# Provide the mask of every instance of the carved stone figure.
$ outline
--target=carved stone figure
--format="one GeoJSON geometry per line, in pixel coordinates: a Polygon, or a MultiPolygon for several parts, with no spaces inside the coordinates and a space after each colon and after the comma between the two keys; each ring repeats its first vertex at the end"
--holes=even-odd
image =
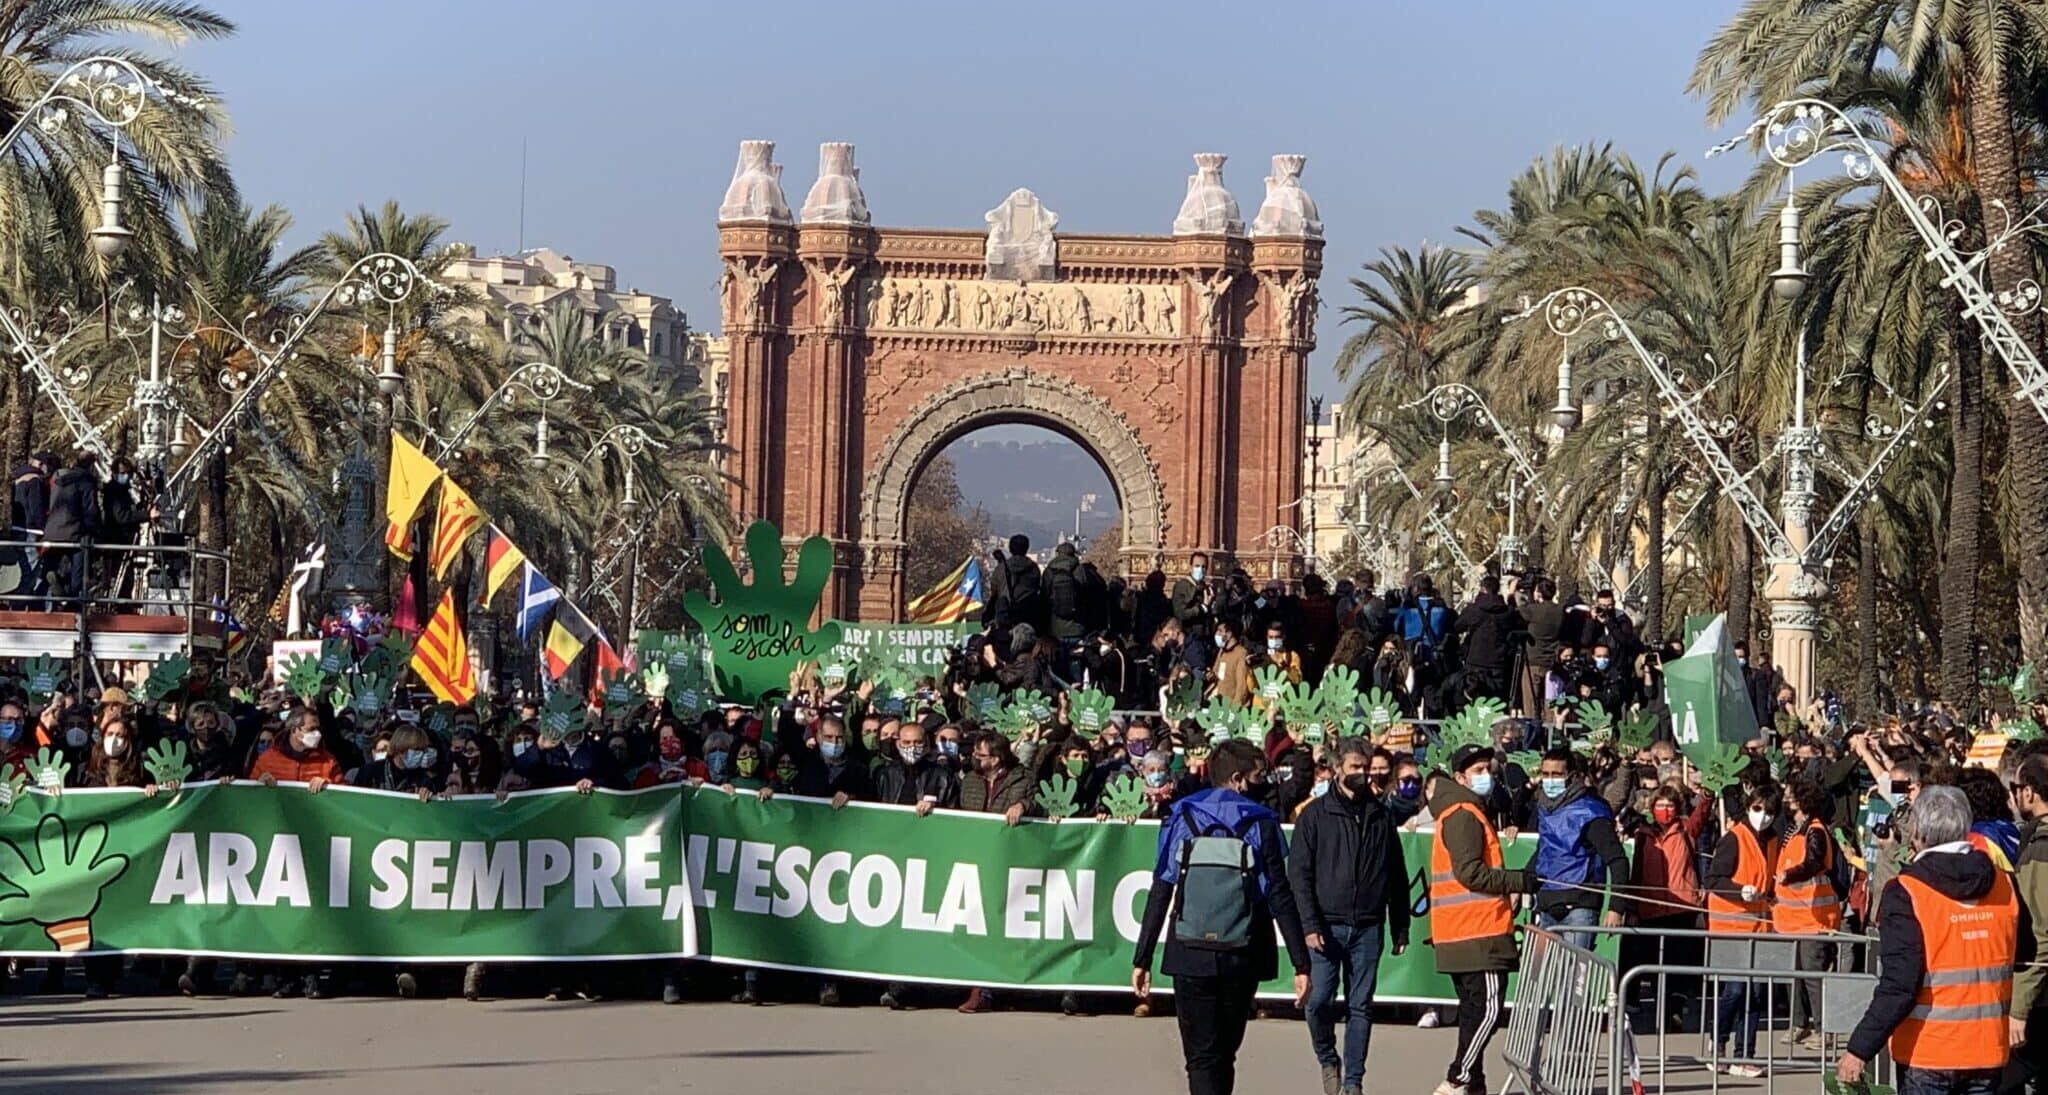
{"type": "Polygon", "coordinates": [[[1157,329],[1155,333],[1166,336],[1177,336],[1174,319],[1177,308],[1174,291],[1162,288],[1159,292],[1158,304],[1155,309],[1156,325],[1157,329]]]}
{"type": "Polygon", "coordinates": [[[741,285],[739,320],[741,324],[760,323],[767,310],[770,293],[780,266],[779,260],[762,260],[750,267],[742,266],[737,272],[741,285]]]}
{"type": "Polygon", "coordinates": [[[1091,309],[1090,301],[1084,290],[1077,286],[1074,289],[1074,330],[1085,333],[1093,330],[1094,326],[1091,309]]]}
{"type": "Polygon", "coordinates": [[[994,328],[997,317],[997,307],[990,290],[986,284],[977,285],[973,307],[973,325],[975,329],[986,331],[994,328]]]}
{"type": "Polygon", "coordinates": [[[993,281],[1051,281],[1057,279],[1055,228],[1059,219],[1030,190],[1021,188],[1012,192],[1001,205],[984,214],[989,233],[985,250],[986,276],[993,281]]]}
{"type": "Polygon", "coordinates": [[[1122,304],[1123,310],[1122,321],[1123,329],[1128,333],[1149,333],[1144,314],[1144,292],[1136,286],[1126,286],[1122,295],[1122,304]]]}
{"type": "Polygon", "coordinates": [[[822,264],[812,264],[813,275],[820,287],[823,297],[823,303],[819,314],[823,321],[835,325],[847,323],[847,302],[846,287],[856,271],[852,265],[841,265],[835,269],[822,264]]]}
{"type": "Polygon", "coordinates": [[[931,294],[924,281],[920,279],[913,282],[908,294],[906,324],[913,327],[923,327],[931,294]]]}
{"type": "Polygon", "coordinates": [[[1224,298],[1236,276],[1232,271],[1218,270],[1206,279],[1194,277],[1191,282],[1198,296],[1199,318],[1204,333],[1209,337],[1215,338],[1222,337],[1224,329],[1225,310],[1221,307],[1224,298]]]}
{"type": "Polygon", "coordinates": [[[1071,297],[1069,293],[1053,292],[1047,303],[1046,328],[1053,331],[1062,332],[1067,331],[1072,315],[1071,297]]]}
{"type": "Polygon", "coordinates": [[[960,326],[960,311],[958,291],[952,281],[941,283],[937,316],[934,327],[952,327],[956,328],[960,326]]]}

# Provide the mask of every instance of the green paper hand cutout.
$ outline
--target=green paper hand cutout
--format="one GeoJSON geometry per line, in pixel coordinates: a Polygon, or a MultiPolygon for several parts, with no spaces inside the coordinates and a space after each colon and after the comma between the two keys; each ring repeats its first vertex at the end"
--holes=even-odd
{"type": "Polygon", "coordinates": [[[190,658],[179,655],[154,664],[143,683],[142,694],[146,703],[157,703],[183,686],[190,672],[190,658]]]}
{"type": "Polygon", "coordinates": [[[1074,778],[1061,772],[1040,783],[1035,796],[1035,803],[1047,817],[1056,820],[1073,817],[1079,809],[1075,799],[1077,788],[1074,778]]]}
{"type": "Polygon", "coordinates": [[[1606,710],[1603,704],[1596,700],[1586,700],[1577,704],[1575,714],[1588,736],[1598,744],[1608,741],[1615,722],[1614,716],[1606,710]]]}
{"type": "Polygon", "coordinates": [[[153,781],[159,784],[183,784],[194,769],[188,761],[188,750],[183,741],[167,741],[160,743],[145,754],[144,766],[153,781]]]}
{"type": "Polygon", "coordinates": [[[1319,721],[1321,717],[1321,698],[1314,689],[1303,681],[1286,687],[1278,697],[1278,711],[1290,727],[1296,727],[1310,722],[1319,721]]]}
{"type": "Polygon", "coordinates": [[[1206,734],[1211,743],[1219,743],[1235,736],[1238,719],[1239,708],[1224,702],[1215,702],[1202,707],[1194,716],[1196,723],[1206,734]]]}
{"type": "Polygon", "coordinates": [[[2024,713],[2027,707],[2035,701],[2039,692],[2037,669],[2034,663],[2028,662],[2018,668],[2007,682],[2007,687],[2016,709],[2024,713]]]}
{"type": "Polygon", "coordinates": [[[561,740],[584,727],[586,713],[583,705],[578,697],[566,690],[557,690],[549,695],[543,707],[539,722],[541,735],[554,740],[561,740]]]}
{"type": "Polygon", "coordinates": [[[993,720],[994,728],[1013,741],[1034,733],[1040,728],[1041,722],[1035,713],[1033,704],[1020,692],[999,710],[993,720]]]}
{"type": "Polygon", "coordinates": [[[1127,822],[1136,820],[1143,812],[1146,805],[1142,782],[1136,776],[1124,775],[1111,780],[1105,785],[1102,797],[1102,805],[1112,818],[1127,822]]]}
{"type": "Polygon", "coordinates": [[[646,696],[657,702],[666,698],[670,683],[670,673],[664,664],[656,663],[643,670],[641,676],[643,689],[646,696]]]}
{"type": "Polygon", "coordinates": [[[28,784],[28,776],[17,769],[0,778],[0,815],[8,814],[24,795],[28,784]]]}
{"type": "Polygon", "coordinates": [[[1525,750],[1507,754],[1505,759],[1509,763],[1521,767],[1525,774],[1535,775],[1542,760],[1543,754],[1532,750],[1525,750]]]}
{"type": "Polygon", "coordinates": [[[334,636],[322,640],[318,662],[319,669],[324,675],[333,676],[341,674],[350,665],[350,641],[344,637],[334,636]]]}
{"type": "Polygon", "coordinates": [[[297,655],[285,662],[285,684],[288,689],[310,705],[325,688],[325,674],[320,670],[318,660],[308,655],[297,655]]]}
{"type": "Polygon", "coordinates": [[[1359,674],[1347,666],[1338,665],[1326,670],[1318,692],[1326,716],[1334,721],[1347,723],[1354,719],[1359,697],[1359,674]]]}
{"type": "Polygon", "coordinates": [[[1439,727],[1446,762],[1452,752],[1468,745],[1491,745],[1493,725],[1506,713],[1505,703],[1493,697],[1483,697],[1472,702],[1439,727]]]}
{"type": "Polygon", "coordinates": [[[1658,722],[1656,716],[1647,712],[1638,712],[1623,719],[1617,727],[1615,739],[1617,747],[1626,756],[1651,747],[1658,722]]]}
{"type": "Polygon", "coordinates": [[[829,621],[813,631],[808,627],[834,563],[831,543],[816,535],[805,540],[799,550],[795,577],[786,583],[783,578],[784,549],[776,525],[759,520],[748,528],[745,539],[753,580],[743,584],[726,554],[714,545],[706,549],[704,563],[720,600],[715,604],[697,590],[685,595],[684,610],[698,623],[712,644],[714,670],[721,695],[751,705],[767,695],[786,688],[792,672],[802,662],[819,660],[841,642],[841,625],[829,621]]]}
{"type": "Polygon", "coordinates": [[[90,920],[99,907],[103,890],[125,871],[129,861],[126,855],[104,851],[109,827],[98,820],[82,827],[74,838],[62,816],[48,814],[37,825],[32,846],[26,851],[12,841],[0,841],[0,923],[34,922],[42,926],[58,950],[67,953],[91,949],[92,939],[90,920]]]}
{"type": "Polygon", "coordinates": [[[1163,706],[1163,713],[1170,722],[1177,724],[1186,718],[1196,717],[1203,704],[1202,695],[1203,686],[1200,677],[1190,675],[1182,678],[1168,689],[1163,706]]]}
{"type": "Polygon", "coordinates": [[[1003,709],[1003,699],[998,686],[990,682],[980,682],[969,686],[965,698],[967,710],[980,721],[986,722],[992,719],[1003,709]]]}
{"type": "Polygon", "coordinates": [[[59,791],[64,785],[72,767],[55,748],[45,747],[38,750],[27,766],[30,777],[38,788],[47,792],[59,791]]]}
{"type": "Polygon", "coordinates": [[[1277,666],[1267,665],[1259,668],[1253,675],[1255,694],[1266,702],[1276,702],[1282,695],[1289,683],[1285,674],[1277,666]]]}
{"type": "Polygon", "coordinates": [[[1708,790],[1717,792],[1737,782],[1739,773],[1746,767],[1750,759],[1742,750],[1741,744],[1730,742],[1708,743],[1705,762],[1699,765],[1702,785],[1708,790]]]}
{"type": "Polygon", "coordinates": [[[55,692],[64,675],[63,664],[46,655],[25,660],[21,668],[24,689],[32,701],[39,704],[49,699],[55,692]]]}
{"type": "Polygon", "coordinates": [[[1375,732],[1390,726],[1399,719],[1401,712],[1398,704],[1392,694],[1383,689],[1377,687],[1370,690],[1363,698],[1362,702],[1368,727],[1375,732]]]}
{"type": "Polygon", "coordinates": [[[622,668],[605,673],[602,678],[602,694],[604,706],[608,709],[622,709],[630,707],[638,703],[642,693],[638,676],[622,668]]]}
{"type": "Polygon", "coordinates": [[[1075,731],[1088,740],[1094,740],[1107,725],[1114,707],[1114,700],[1107,694],[1097,689],[1089,688],[1071,694],[1069,701],[1069,720],[1075,731]]]}

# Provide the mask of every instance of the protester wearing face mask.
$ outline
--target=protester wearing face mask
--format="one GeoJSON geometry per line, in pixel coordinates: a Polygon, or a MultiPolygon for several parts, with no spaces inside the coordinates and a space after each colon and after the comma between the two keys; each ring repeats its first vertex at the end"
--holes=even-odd
{"type": "Polygon", "coordinates": [[[765,769],[763,750],[757,742],[742,738],[733,743],[731,760],[728,769],[727,777],[721,784],[721,788],[729,792],[745,791],[757,793],[767,787],[768,774],[765,769]]]}
{"type": "MultiPolygon", "coordinates": [[[[1540,844],[1532,867],[1542,881],[1536,900],[1538,926],[1548,929],[1590,927],[1598,920],[1610,928],[1622,924],[1632,905],[1625,896],[1611,890],[1612,884],[1628,877],[1629,863],[1616,829],[1614,815],[1606,801],[1588,791],[1580,762],[1568,747],[1549,750],[1540,761],[1534,797],[1540,844]],[[1601,918],[1603,902],[1608,908],[1601,918]]],[[[1560,934],[1570,944],[1591,950],[1593,933],[1565,930],[1560,934]]]]}
{"type": "Polygon", "coordinates": [[[1351,738],[1337,746],[1336,789],[1311,800],[1297,820],[1288,860],[1288,877],[1311,959],[1310,980],[1305,1012],[1311,1045],[1322,1071],[1324,1095],[1361,1095],[1372,1023],[1371,1006],[1384,937],[1394,955],[1403,954],[1409,942],[1408,873],[1401,844],[1390,817],[1374,793],[1369,772],[1374,750],[1364,739],[1351,738]],[[1344,1013],[1345,1035],[1341,1056],[1335,1038],[1336,1020],[1344,1013]],[[1337,1004],[1340,981],[1346,1006],[1337,1004]]]}
{"type": "MultiPolygon", "coordinates": [[[[1303,677],[1303,664],[1300,654],[1289,647],[1284,626],[1277,620],[1273,620],[1264,630],[1264,639],[1260,657],[1256,663],[1258,668],[1270,666],[1278,669],[1288,684],[1299,683],[1303,677]]],[[[1262,702],[1264,697],[1254,697],[1255,702],[1262,702]]]]}
{"type": "Polygon", "coordinates": [[[1394,766],[1394,773],[1383,799],[1396,826],[1404,826],[1425,812],[1424,788],[1421,770],[1410,755],[1404,754],[1394,766]]]}
{"type": "Polygon", "coordinates": [[[440,765],[443,758],[426,731],[415,725],[400,724],[392,731],[385,754],[380,758],[374,753],[356,772],[352,785],[361,788],[415,794],[424,803],[445,785],[446,777],[440,765]]]}
{"type": "Polygon", "coordinates": [[[660,785],[684,782],[690,779],[690,762],[687,756],[687,748],[680,728],[673,723],[663,722],[657,731],[654,753],[650,760],[636,772],[632,783],[635,788],[643,789],[660,785]]]}
{"type": "Polygon", "coordinates": [[[1165,816],[1175,795],[1176,789],[1173,775],[1171,754],[1165,751],[1156,751],[1148,754],[1138,765],[1138,773],[1145,799],[1145,807],[1139,818],[1149,820],[1156,820],[1165,816]]]}
{"type": "Polygon", "coordinates": [[[445,786],[446,793],[463,795],[488,794],[495,790],[502,775],[502,763],[494,741],[472,726],[467,728],[459,724],[452,738],[449,771],[445,786]]]}
{"type": "Polygon", "coordinates": [[[11,699],[0,702],[0,774],[26,773],[28,761],[32,759],[36,751],[36,737],[33,727],[27,722],[25,706],[11,699]]]}
{"type": "Polygon", "coordinates": [[[898,726],[890,756],[876,774],[876,801],[914,807],[920,817],[938,808],[959,808],[961,792],[959,779],[935,763],[923,725],[916,723],[898,726]]]}
{"type": "Polygon", "coordinates": [[[785,730],[781,740],[799,769],[794,793],[810,797],[829,798],[836,809],[852,801],[870,801],[875,797],[872,771],[865,748],[850,734],[844,721],[837,716],[824,715],[812,725],[812,737],[808,739],[785,730]]]}
{"type": "MultiPolygon", "coordinates": [[[[1001,814],[1009,825],[1017,825],[1025,815],[1036,783],[1030,770],[1019,764],[1009,741],[1000,733],[982,732],[970,742],[967,766],[960,776],[958,788],[958,808],[967,812],[1001,814]]],[[[1067,763],[1070,758],[1077,762],[1070,767],[1080,770],[1072,775],[1078,784],[1091,764],[1085,742],[1077,737],[1068,740],[1079,748],[1077,757],[1069,750],[1061,751],[1058,771],[1072,771],[1067,763]]]]}
{"type": "Polygon", "coordinates": [[[1214,630],[1217,652],[1213,663],[1214,685],[1213,695],[1219,701],[1241,707],[1251,702],[1253,688],[1250,655],[1241,642],[1238,625],[1230,619],[1219,619],[1214,630]]]}
{"type": "Polygon", "coordinates": [[[1538,883],[1537,872],[1505,868],[1499,835],[1485,813],[1494,784],[1495,751],[1487,746],[1467,745],[1454,752],[1449,766],[1450,778],[1437,780],[1430,808],[1436,823],[1432,841],[1429,894],[1437,969],[1452,978],[1458,997],[1459,1038],[1440,1092],[1486,1091],[1483,1063],[1486,1045],[1499,1025],[1507,974],[1519,964],[1520,952],[1515,942],[1510,895],[1534,892],[1538,883]]]}
{"type": "Polygon", "coordinates": [[[515,752],[512,768],[536,788],[572,786],[580,793],[592,793],[599,785],[611,789],[624,789],[625,783],[610,755],[582,725],[576,725],[558,739],[549,728],[540,727],[534,745],[523,753],[515,752]]]}
{"type": "MultiPolygon", "coordinates": [[[[1635,901],[1633,923],[1652,932],[1699,930],[1703,897],[1698,878],[1697,837],[1712,816],[1713,796],[1692,794],[1675,784],[1665,784],[1652,793],[1645,819],[1634,834],[1636,853],[1629,878],[1635,901]]],[[[1701,939],[1680,935],[1626,935],[1621,940],[1621,969],[1625,971],[1650,962],[1697,967],[1705,952],[1701,939]]],[[[1698,978],[1666,978],[1666,1015],[1685,1017],[1698,997],[1698,978]]],[[[1653,992],[1658,986],[1654,980],[1638,979],[1638,991],[1653,992]]]]}
{"type": "MultiPolygon", "coordinates": [[[[1773,866],[1778,858],[1776,827],[1782,807],[1781,791],[1774,783],[1760,783],[1743,798],[1745,809],[1740,816],[1729,818],[1725,834],[1717,842],[1705,883],[1708,932],[1721,935],[1750,935],[1770,932],[1769,906],[1773,866]]],[[[1728,1066],[1730,1075],[1753,1077],[1764,1075],[1762,1067],[1751,1062],[1770,987],[1765,981],[1724,980],[1716,1010],[1715,1041],[1738,1061],[1728,1066]]]]}
{"type": "Polygon", "coordinates": [[[933,730],[929,725],[937,751],[936,756],[941,765],[957,773],[964,768],[964,747],[962,734],[958,726],[941,723],[933,730]]]}
{"type": "Polygon", "coordinates": [[[309,709],[300,709],[290,717],[288,732],[279,737],[271,748],[254,756],[248,775],[269,787],[281,782],[303,782],[312,793],[318,793],[330,783],[342,780],[342,770],[334,755],[324,747],[319,715],[309,709]]]}

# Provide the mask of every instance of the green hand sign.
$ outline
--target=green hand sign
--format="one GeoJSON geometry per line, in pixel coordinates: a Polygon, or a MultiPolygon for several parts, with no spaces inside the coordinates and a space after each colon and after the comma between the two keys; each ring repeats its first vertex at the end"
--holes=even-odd
{"type": "Polygon", "coordinates": [[[1071,724],[1075,731],[1091,741],[1096,738],[1107,725],[1114,707],[1114,700],[1106,693],[1090,688],[1073,693],[1070,698],[1069,714],[1071,724]]]}
{"type": "Polygon", "coordinates": [[[163,784],[183,783],[191,774],[192,765],[188,762],[186,743],[173,741],[160,743],[145,754],[145,768],[156,783],[163,784]]]}
{"type": "Polygon", "coordinates": [[[49,813],[38,823],[33,844],[26,852],[12,841],[0,841],[0,923],[39,923],[60,952],[88,950],[92,943],[90,917],[98,910],[103,890],[126,870],[128,856],[104,851],[109,827],[103,822],[91,822],[72,837],[63,818],[49,813]]]}
{"type": "Polygon", "coordinates": [[[1039,784],[1035,797],[1035,802],[1048,818],[1056,820],[1072,817],[1078,812],[1079,807],[1075,800],[1077,785],[1072,777],[1062,773],[1055,775],[1039,784]]]}
{"type": "Polygon", "coordinates": [[[64,674],[64,665],[45,655],[26,660],[21,668],[24,687],[31,700],[37,703],[46,702],[56,690],[64,674]]]}
{"type": "Polygon", "coordinates": [[[720,601],[714,604],[700,592],[692,591],[684,597],[684,609],[704,631],[713,648],[713,666],[720,692],[729,699],[750,704],[785,687],[798,663],[818,660],[840,643],[841,627],[830,621],[814,631],[808,628],[834,561],[831,544],[817,535],[801,544],[794,580],[783,581],[784,549],[776,525],[758,520],[746,530],[746,548],[752,571],[752,583],[742,582],[728,557],[715,546],[706,550],[704,562],[720,601]]]}
{"type": "Polygon", "coordinates": [[[57,792],[63,787],[71,769],[69,762],[56,749],[45,747],[40,749],[27,764],[28,771],[36,786],[45,792],[57,792]]]}
{"type": "Polygon", "coordinates": [[[1102,805],[1114,819],[1127,822],[1137,819],[1145,808],[1145,799],[1141,782],[1136,776],[1124,775],[1111,780],[1105,785],[1102,797],[1102,805]]]}
{"type": "Polygon", "coordinates": [[[160,662],[152,667],[145,680],[142,691],[145,702],[156,703],[179,688],[185,683],[190,670],[190,661],[186,656],[178,655],[160,662]]]}

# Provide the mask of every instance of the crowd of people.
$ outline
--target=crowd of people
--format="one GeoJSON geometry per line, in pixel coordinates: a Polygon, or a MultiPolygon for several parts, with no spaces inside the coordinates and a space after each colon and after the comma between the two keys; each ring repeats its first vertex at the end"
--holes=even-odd
{"type": "MultiPolygon", "coordinates": [[[[1790,1044],[1840,1052],[1840,1075],[1853,1078],[1887,1045],[1906,1074],[1941,1073],[1916,1091],[1992,1092],[1980,1082],[2048,1040],[2033,947],[2047,942],[2048,858],[2048,743],[2014,739],[1991,767],[1971,766],[1974,727],[1943,709],[1858,723],[1827,702],[1801,702],[1758,656],[1746,666],[1759,725],[1745,765],[1725,786],[1709,786],[1661,728],[1649,745],[1573,741],[1559,697],[1660,713],[1659,656],[1607,590],[1585,603],[1561,599],[1551,580],[1484,581],[1469,604],[1450,605],[1425,576],[1377,593],[1372,576],[1254,586],[1242,571],[1211,577],[1203,557],[1171,587],[1157,572],[1132,587],[1097,579],[1066,550],[1040,570],[1020,538],[997,564],[982,629],[901,706],[877,703],[872,682],[825,683],[806,665],[771,702],[680,717],[661,696],[553,735],[534,700],[460,708],[402,701],[378,719],[337,712],[196,667],[185,687],[157,704],[139,704],[120,687],[0,696],[0,769],[21,770],[45,746],[69,759],[72,786],[154,789],[138,757],[158,740],[186,741],[197,780],[254,780],[304,794],[342,783],[433,798],[559,787],[622,789],[686,782],[746,793],[1002,815],[1013,826],[1038,810],[1032,792],[1054,774],[1071,775],[1081,816],[1105,816],[1104,788],[1123,775],[1142,785],[1145,817],[1161,821],[1160,858],[1133,963],[1134,1003],[1062,993],[1066,1012],[1169,1006],[1149,995],[1155,948],[1162,943],[1193,1092],[1225,1092],[1258,985],[1290,971],[1328,1095],[1362,1091],[1379,958],[1426,941],[1411,936],[1411,877],[1425,871],[1435,966],[1456,986],[1456,1039],[1441,1095],[1485,1092],[1484,1055],[1522,952],[1515,904],[1528,894],[1533,923],[1580,947],[1614,927],[1801,935],[1799,969],[1824,972],[1851,949],[1836,942],[1875,934],[1881,985],[1865,1021],[1847,1039],[1822,1033],[1810,991],[1792,992],[1790,1044]],[[1378,732],[1309,744],[1272,709],[1263,741],[1212,740],[1193,720],[1165,718],[1161,700],[1179,689],[1255,704],[1250,678],[1268,665],[1310,684],[1338,664],[1398,696],[1406,717],[1378,732]],[[1487,694],[1511,705],[1486,744],[1434,751],[1424,717],[1487,694]],[[1007,734],[979,722],[967,695],[981,684],[1053,696],[1054,714],[1037,728],[1007,734]],[[1083,734],[1068,718],[1072,687],[1106,690],[1120,707],[1099,733],[1083,734]],[[1399,833],[1429,833],[1429,864],[1407,862],[1399,833]],[[1537,837],[1534,858],[1512,869],[1503,850],[1520,833],[1537,837]],[[1949,933],[1953,908],[1983,913],[1980,933],[1949,933]]],[[[824,1005],[949,1003],[970,1014],[1033,1001],[905,984],[860,985],[688,963],[582,963],[513,968],[236,963],[104,957],[81,964],[87,995],[149,987],[320,997],[339,992],[583,995],[658,993],[668,1002],[717,994],[745,1004],[802,993],[824,1005]]],[[[1708,1001],[1679,985],[1664,1006],[1711,1037],[1730,1075],[1760,1075],[1768,985],[1734,980],[1708,1001]]],[[[1623,938],[1621,962],[1699,963],[1700,938],[1623,938]]],[[[12,970],[27,991],[60,991],[73,983],[63,962],[14,961],[12,970]]]]}

